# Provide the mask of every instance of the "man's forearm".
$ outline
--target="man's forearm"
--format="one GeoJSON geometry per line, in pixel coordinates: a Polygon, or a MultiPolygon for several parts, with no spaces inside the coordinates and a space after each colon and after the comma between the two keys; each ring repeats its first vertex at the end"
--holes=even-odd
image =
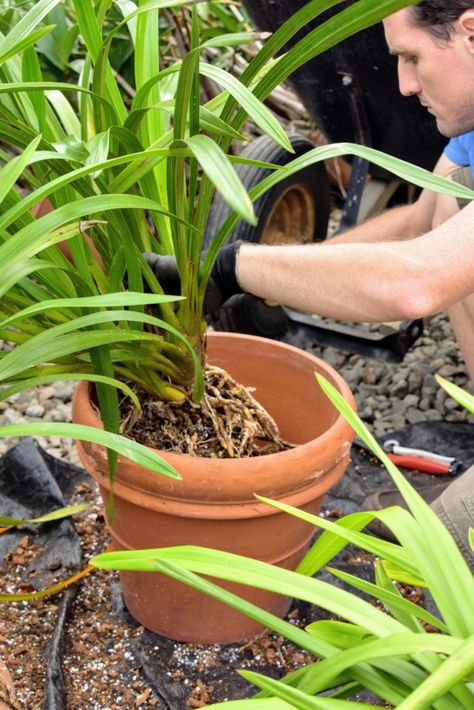
{"type": "Polygon", "coordinates": [[[367,321],[404,320],[413,305],[407,302],[407,295],[419,280],[416,251],[413,257],[410,246],[406,257],[407,242],[418,236],[423,227],[428,228],[423,219],[424,209],[420,212],[417,205],[404,205],[388,211],[345,233],[319,244],[299,246],[258,247],[243,244],[238,254],[237,275],[243,289],[262,298],[304,311],[342,320],[367,321]]]}
{"type": "Polygon", "coordinates": [[[415,210],[415,205],[404,205],[386,211],[366,222],[330,239],[329,244],[359,242],[371,243],[383,241],[400,241],[413,238],[420,235],[424,231],[428,231],[429,227],[429,223],[422,225],[417,217],[415,210]]]}
{"type": "Polygon", "coordinates": [[[426,257],[416,244],[419,238],[404,243],[390,242],[371,244],[356,243],[336,244],[318,244],[295,246],[269,246],[242,244],[237,259],[237,275],[240,285],[244,290],[261,298],[307,312],[340,320],[367,322],[396,321],[426,316],[439,306],[437,290],[429,281],[430,272],[426,267],[426,257]]]}

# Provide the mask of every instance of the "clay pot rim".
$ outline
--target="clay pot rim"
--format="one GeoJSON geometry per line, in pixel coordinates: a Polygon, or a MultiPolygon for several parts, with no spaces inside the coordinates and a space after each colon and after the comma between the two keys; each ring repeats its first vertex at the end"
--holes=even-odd
{"type": "MultiPolygon", "coordinates": [[[[312,361],[317,360],[319,370],[336,388],[346,401],[355,411],[356,407],[355,399],[349,386],[342,376],[330,365],[316,356],[288,344],[253,335],[223,332],[212,332],[212,338],[223,338],[243,342],[250,340],[265,343],[271,342],[274,346],[287,351],[294,357],[296,349],[300,358],[312,361]]],[[[326,431],[317,437],[301,444],[297,444],[295,448],[258,457],[246,457],[245,459],[250,465],[263,459],[270,465],[276,463],[289,462],[293,459],[298,460],[302,455],[306,455],[317,443],[318,447],[327,440],[342,434],[345,429],[352,433],[348,436],[348,441],[352,442],[354,435],[352,428],[341,414],[337,411],[335,420],[326,431]]],[[[228,458],[223,459],[194,456],[187,454],[164,451],[150,446],[148,448],[164,458],[172,465],[178,469],[183,460],[205,461],[207,467],[217,469],[221,467],[224,460],[226,466],[238,468],[241,458],[232,459],[228,458]]],[[[93,383],[86,381],[80,381],[77,387],[77,391],[86,388],[89,400],[93,383]]],[[[91,407],[97,422],[96,426],[103,429],[103,425],[98,412],[95,407],[91,407]]],[[[315,377],[315,386],[319,386],[317,382],[315,377]]],[[[119,459],[126,459],[119,456],[119,459]]]]}

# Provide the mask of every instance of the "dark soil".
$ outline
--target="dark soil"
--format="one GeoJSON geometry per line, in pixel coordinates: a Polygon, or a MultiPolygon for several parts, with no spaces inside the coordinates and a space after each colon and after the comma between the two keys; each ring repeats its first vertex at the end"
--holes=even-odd
{"type": "MultiPolygon", "coordinates": [[[[36,601],[5,604],[0,607],[0,653],[14,680],[18,709],[25,710],[119,710],[135,708],[177,710],[202,707],[215,701],[247,696],[255,691],[237,673],[238,668],[252,669],[277,678],[311,660],[308,654],[276,634],[265,633],[245,643],[222,646],[203,646],[173,642],[147,631],[130,617],[123,605],[117,574],[97,570],[83,578],[68,601],[66,593],[36,601]],[[53,643],[60,613],[65,604],[69,609],[62,633],[59,665],[63,678],[55,697],[50,668],[53,643]]],[[[106,549],[109,543],[102,513],[101,503],[90,485],[80,484],[78,497],[91,503],[91,509],[74,520],[80,539],[85,565],[91,556],[106,549]]],[[[31,591],[31,585],[24,581],[27,563],[39,552],[32,536],[22,537],[19,544],[3,561],[0,592],[31,591]]],[[[305,623],[305,613],[295,607],[289,615],[293,623],[305,623]]]]}
{"type": "Polygon", "coordinates": [[[122,433],[141,443],[161,450],[204,457],[219,458],[247,457],[279,452],[293,446],[281,439],[276,423],[251,394],[251,390],[240,385],[226,371],[214,366],[208,366],[205,371],[205,393],[201,403],[195,403],[188,397],[180,402],[166,402],[158,400],[143,392],[138,392],[142,407],[141,411],[136,410],[128,398],[122,402],[122,433]]]}

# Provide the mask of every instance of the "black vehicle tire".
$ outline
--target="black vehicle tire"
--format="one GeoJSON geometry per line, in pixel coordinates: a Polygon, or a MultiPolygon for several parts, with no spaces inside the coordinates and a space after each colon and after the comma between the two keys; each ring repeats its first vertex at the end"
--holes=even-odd
{"type": "MultiPolygon", "coordinates": [[[[275,244],[320,241],[325,239],[329,220],[330,188],[324,164],[319,162],[297,173],[282,181],[255,202],[254,207],[259,223],[255,226],[241,220],[229,238],[229,242],[241,239],[255,243],[275,244]]],[[[287,134],[295,153],[286,151],[266,136],[260,136],[241,152],[242,157],[268,162],[279,165],[284,165],[315,147],[313,143],[304,137],[297,134],[287,134]]],[[[214,236],[230,212],[230,208],[218,192],[212,203],[206,227],[204,242],[205,248],[209,247],[214,236]]],[[[236,171],[247,190],[250,190],[273,171],[248,165],[237,164],[236,171]]]]}
{"type": "MultiPolygon", "coordinates": [[[[330,208],[330,187],[324,164],[320,162],[310,166],[282,181],[255,202],[254,207],[259,223],[254,227],[241,219],[227,241],[232,242],[240,239],[254,243],[276,244],[305,243],[324,240],[327,232],[330,208]]],[[[287,330],[288,320],[284,310],[278,306],[272,306],[250,295],[242,295],[231,299],[218,311],[210,316],[210,322],[216,330],[233,331],[260,335],[268,337],[277,337],[287,330]]],[[[261,136],[242,151],[241,155],[248,158],[284,165],[315,147],[306,137],[290,133],[288,137],[295,152],[290,154],[265,136],[261,136]]],[[[209,247],[214,236],[230,212],[230,208],[220,195],[216,194],[212,204],[207,224],[204,242],[205,248],[209,247]]],[[[273,171],[246,165],[237,165],[236,170],[245,187],[249,190],[273,171]]]]}

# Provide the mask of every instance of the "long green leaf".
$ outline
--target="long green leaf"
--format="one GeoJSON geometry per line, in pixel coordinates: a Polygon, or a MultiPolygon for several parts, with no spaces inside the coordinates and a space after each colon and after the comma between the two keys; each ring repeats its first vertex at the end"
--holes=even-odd
{"type": "MultiPolygon", "coordinates": [[[[474,578],[450,534],[432,510],[401,474],[387,456],[378,443],[332,385],[318,374],[317,380],[326,394],[355,430],[358,435],[385,466],[402,494],[412,515],[401,509],[395,512],[399,517],[403,516],[404,524],[398,527],[397,536],[407,552],[411,554],[414,562],[427,584],[445,621],[451,632],[462,637],[468,637],[474,630],[474,578]],[[434,549],[431,543],[434,538],[438,541],[434,549]]],[[[394,513],[390,510],[380,512],[379,517],[389,523],[394,513]]]]}
{"type": "MultiPolygon", "coordinates": [[[[98,17],[95,12],[92,0],[72,0],[76,14],[79,28],[91,57],[94,63],[98,62],[102,46],[102,40],[101,29],[98,17]]],[[[116,82],[109,64],[105,62],[105,82],[107,97],[112,105],[119,121],[125,122],[127,115],[126,109],[116,82]]]]}
{"type": "MultiPolygon", "coordinates": [[[[290,687],[275,680],[254,672],[242,670],[238,672],[247,680],[263,690],[270,691],[277,698],[283,701],[286,701],[282,707],[293,707],[302,710],[353,710],[353,703],[349,701],[326,698],[313,697],[295,688],[290,687]]],[[[364,703],[357,703],[361,710],[369,710],[374,706],[364,703]]]]}
{"type": "Polygon", "coordinates": [[[28,12],[25,16],[20,19],[18,23],[16,23],[7,36],[0,38],[0,61],[4,58],[10,55],[11,51],[24,40],[31,36],[37,26],[46,15],[56,6],[62,1],[60,0],[38,0],[28,12]]]}
{"type": "Polygon", "coordinates": [[[53,362],[68,355],[75,354],[105,345],[116,343],[131,342],[139,340],[155,341],[157,337],[150,334],[129,330],[94,330],[69,333],[59,336],[52,336],[39,342],[34,341],[34,338],[19,346],[13,351],[19,358],[9,358],[10,352],[0,360],[0,380],[6,381],[16,377],[29,368],[44,362],[53,362]]]}
{"type": "Polygon", "coordinates": [[[25,37],[20,40],[14,45],[0,54],[0,65],[10,58],[32,47],[40,40],[46,36],[52,29],[51,25],[46,27],[38,28],[25,37]]]}
{"type": "Polygon", "coordinates": [[[0,515],[0,526],[7,527],[12,527],[30,524],[39,524],[58,520],[75,515],[89,508],[89,504],[79,504],[77,505],[69,506],[58,509],[42,516],[30,519],[21,519],[0,515]]]}
{"type": "MultiPolygon", "coordinates": [[[[0,216],[0,233],[34,205],[60,189],[90,174],[108,169],[126,163],[143,160],[150,156],[159,156],[164,159],[169,153],[170,149],[163,148],[136,153],[133,153],[83,167],[70,171],[39,187],[33,192],[25,197],[4,214],[0,216]]],[[[32,157],[31,164],[48,160],[65,161],[64,155],[47,151],[38,151],[32,157]]],[[[187,153],[191,156],[191,150],[187,153]]]]}
{"type": "MultiPolygon", "coordinates": [[[[464,186],[459,185],[448,179],[434,174],[424,169],[374,149],[347,142],[343,142],[315,148],[289,162],[284,166],[267,176],[250,191],[250,198],[254,202],[269,190],[283,180],[315,163],[331,158],[348,155],[354,155],[365,159],[420,187],[446,194],[467,199],[474,199],[474,191],[464,186]]],[[[204,279],[207,279],[219,248],[237,224],[238,217],[234,212],[225,221],[207,253],[202,270],[204,279]]],[[[207,281],[204,280],[203,289],[207,281]]]]}
{"type": "Polygon", "coordinates": [[[200,396],[204,386],[202,370],[198,356],[185,337],[171,325],[159,318],[130,310],[131,311],[106,311],[96,312],[50,328],[27,341],[0,359],[0,381],[13,378],[23,371],[42,362],[54,361],[64,356],[108,344],[123,342],[150,341],[159,350],[161,336],[141,331],[112,328],[105,330],[78,330],[82,328],[89,328],[102,324],[124,321],[148,323],[171,333],[181,341],[190,354],[195,370],[195,380],[194,389],[196,398],[200,396]]]}
{"type": "Polygon", "coordinates": [[[46,301],[32,305],[20,311],[0,322],[0,329],[19,319],[23,319],[42,312],[52,310],[58,310],[74,308],[100,308],[143,305],[154,305],[182,300],[180,296],[162,295],[143,293],[136,293],[127,291],[125,292],[109,293],[96,296],[75,298],[57,299],[46,301]]]}
{"type": "MultiPolygon", "coordinates": [[[[315,655],[332,656],[338,652],[335,647],[320,639],[311,637],[300,629],[284,621],[191,572],[188,567],[188,563],[194,564],[196,548],[186,548],[191,551],[190,557],[185,553],[186,562],[181,555],[180,562],[184,562],[183,568],[170,559],[154,558],[154,567],[143,567],[147,551],[137,551],[139,568],[160,571],[226,603],[280,634],[300,645],[315,655]]],[[[406,695],[405,683],[412,688],[417,687],[422,681],[426,674],[406,662],[392,659],[390,667],[395,674],[394,678],[366,664],[352,668],[351,674],[357,681],[394,705],[398,704],[406,695]]],[[[123,568],[123,561],[117,562],[117,552],[95,557],[90,563],[103,568],[123,568]]],[[[236,556],[221,553],[228,561],[228,567],[236,566],[236,556]]],[[[172,548],[162,552],[171,552],[171,555],[181,548],[172,548]]],[[[454,705],[445,705],[450,710],[455,710],[454,705]]],[[[273,589],[282,590],[278,584],[273,589]]],[[[374,661],[374,665],[379,665],[379,661],[374,661]]],[[[385,669],[383,661],[380,666],[385,669]]],[[[209,550],[204,552],[215,554],[209,550]]],[[[306,671],[302,674],[306,678],[306,671]]],[[[438,710],[444,710],[441,706],[438,710]]]]}
{"type": "MultiPolygon", "coordinates": [[[[398,710],[424,710],[430,708],[434,702],[457,684],[470,676],[474,670],[474,634],[460,645],[458,649],[407,698],[398,706],[398,710]]],[[[474,705],[474,693],[471,693],[472,705],[474,705]]]]}
{"type": "MultiPolygon", "coordinates": [[[[63,238],[61,233],[56,233],[52,238],[52,232],[65,224],[98,212],[105,212],[113,210],[132,209],[155,210],[171,216],[168,211],[152,200],[136,195],[115,195],[105,194],[81,199],[50,212],[19,231],[0,247],[0,269],[20,258],[32,257],[46,245],[58,242],[63,238]]],[[[191,225],[186,225],[192,229],[191,225]]]]}
{"type": "Polygon", "coordinates": [[[23,152],[23,153],[5,164],[0,170],[0,204],[3,202],[6,196],[14,186],[21,175],[29,163],[32,155],[38,146],[42,136],[39,136],[33,140],[23,152]]]}
{"type": "MultiPolygon", "coordinates": [[[[311,577],[348,544],[349,541],[329,531],[324,531],[316,540],[299,564],[296,571],[311,577]]],[[[374,517],[374,513],[361,512],[347,515],[336,521],[335,525],[360,532],[374,517]]]]}
{"type": "Polygon", "coordinates": [[[364,641],[343,651],[336,655],[319,663],[312,674],[305,675],[305,682],[298,686],[307,693],[314,694],[326,689],[342,671],[362,662],[385,658],[413,655],[418,656],[421,652],[432,651],[448,655],[457,653],[463,645],[462,640],[439,634],[424,634],[400,633],[379,639],[364,641]]]}
{"type": "Polygon", "coordinates": [[[256,495],[257,500],[290,514],[315,526],[334,533],[349,542],[357,545],[377,556],[392,560],[395,563],[416,573],[416,568],[411,561],[409,556],[403,548],[393,543],[378,539],[370,535],[359,532],[354,529],[345,527],[321,517],[311,514],[282,502],[273,500],[265,497],[256,495]]]}
{"type": "MultiPolygon", "coordinates": [[[[403,606],[398,605],[399,600],[406,601],[401,592],[395,584],[393,579],[388,575],[382,560],[377,560],[375,564],[375,577],[376,587],[382,590],[382,594],[395,595],[396,599],[392,601],[390,597],[385,597],[383,603],[389,612],[409,629],[417,633],[424,632],[424,627],[418,619],[415,605],[415,613],[410,613],[410,611],[403,606]]],[[[434,627],[440,629],[440,623],[436,618],[434,627]]],[[[448,628],[444,625],[443,631],[448,632],[448,628]]],[[[357,581],[353,584],[357,589],[357,581]]]]}
{"type": "Polygon", "coordinates": [[[62,373],[42,375],[20,380],[17,384],[0,389],[0,401],[4,401],[14,395],[27,389],[57,382],[64,381],[65,377],[70,381],[78,382],[83,381],[87,381],[105,384],[120,390],[130,398],[137,410],[141,409],[140,401],[134,391],[125,383],[117,379],[94,373],[85,373],[75,372],[66,374],[63,370],[62,373]]]}
{"type": "Polygon", "coordinates": [[[438,383],[446,392],[452,398],[465,409],[471,413],[474,413],[474,396],[453,383],[438,375],[434,376],[438,383]]]}
{"type": "Polygon", "coordinates": [[[245,86],[229,73],[219,67],[210,64],[200,63],[199,70],[201,74],[210,78],[227,91],[233,96],[256,124],[264,133],[289,152],[294,152],[287,136],[277,119],[271,113],[245,86]]]}
{"type": "MultiPolygon", "coordinates": [[[[154,571],[159,570],[190,585],[244,613],[264,626],[272,629],[314,654],[324,656],[339,652],[337,648],[323,641],[310,637],[305,631],[241,598],[231,592],[220,587],[216,584],[195,574],[184,566],[182,567],[169,560],[155,558],[153,564],[148,571],[154,571]]],[[[92,558],[90,563],[98,568],[109,569],[116,569],[117,564],[121,565],[123,561],[109,556],[115,553],[102,553],[92,558]]]]}
{"type": "Polygon", "coordinates": [[[235,700],[227,700],[221,703],[214,703],[208,707],[215,708],[221,708],[221,710],[287,710],[293,706],[290,705],[286,702],[273,697],[269,698],[258,698],[235,700]]]}
{"type": "Polygon", "coordinates": [[[190,137],[186,141],[196,157],[204,171],[209,177],[224,199],[241,217],[251,224],[256,224],[257,220],[254,212],[252,203],[240,179],[228,160],[225,154],[212,139],[204,135],[195,135],[190,137]]]}
{"type": "Polygon", "coordinates": [[[32,423],[5,425],[0,428],[0,438],[31,436],[56,436],[81,440],[98,444],[109,448],[137,464],[146,468],[153,472],[177,479],[181,478],[180,474],[166,461],[156,453],[150,449],[122,436],[84,425],[41,421],[32,423]]]}
{"type": "MultiPolygon", "coordinates": [[[[30,94],[30,99],[33,106],[37,121],[39,131],[48,139],[54,140],[54,132],[50,127],[47,118],[47,106],[44,92],[39,91],[34,93],[30,94]]],[[[33,46],[23,52],[22,63],[22,80],[29,82],[34,81],[39,82],[43,80],[41,65],[36,51],[33,46]]]]}
{"type": "Polygon", "coordinates": [[[363,642],[375,638],[369,635],[366,630],[358,626],[345,622],[324,619],[310,623],[305,629],[309,633],[319,638],[323,638],[341,650],[347,649],[359,645],[363,642]]]}
{"type": "Polygon", "coordinates": [[[363,626],[376,635],[400,632],[404,629],[400,624],[366,602],[334,586],[313,578],[311,579],[271,565],[266,563],[236,555],[194,546],[184,546],[173,548],[163,548],[156,550],[142,550],[126,552],[114,552],[94,560],[94,564],[110,568],[156,570],[155,559],[173,561],[186,567],[192,571],[274,591],[276,588],[281,594],[310,601],[363,626]]]}
{"type": "Polygon", "coordinates": [[[331,158],[353,155],[363,158],[381,167],[403,179],[425,189],[467,199],[474,199],[474,190],[458,184],[447,178],[443,177],[403,160],[387,154],[375,149],[346,142],[341,142],[315,148],[285,165],[281,170],[282,175],[273,173],[259,183],[251,194],[256,200],[262,194],[281,180],[283,175],[287,177],[317,162],[331,158]]]}
{"type": "Polygon", "coordinates": [[[259,39],[263,33],[247,32],[236,32],[234,33],[229,33],[221,35],[217,35],[202,43],[201,47],[212,47],[214,48],[240,46],[252,43],[259,39]]]}
{"type": "MultiPolygon", "coordinates": [[[[326,568],[335,576],[350,585],[368,594],[382,602],[390,609],[391,613],[395,610],[401,610],[406,614],[421,619],[432,626],[446,632],[448,631],[447,626],[431,613],[422,607],[412,602],[393,591],[388,590],[365,580],[332,567],[326,568]]],[[[394,612],[394,616],[400,620],[400,619],[394,612]]]]}
{"type": "MultiPolygon", "coordinates": [[[[380,21],[385,17],[405,7],[414,4],[418,0],[359,0],[326,21],[310,32],[284,55],[274,66],[262,80],[256,90],[256,94],[261,98],[265,98],[275,87],[290,76],[301,66],[316,56],[329,49],[359,31],[368,27],[380,21]]],[[[329,3],[333,5],[337,3],[329,3]]]]}

